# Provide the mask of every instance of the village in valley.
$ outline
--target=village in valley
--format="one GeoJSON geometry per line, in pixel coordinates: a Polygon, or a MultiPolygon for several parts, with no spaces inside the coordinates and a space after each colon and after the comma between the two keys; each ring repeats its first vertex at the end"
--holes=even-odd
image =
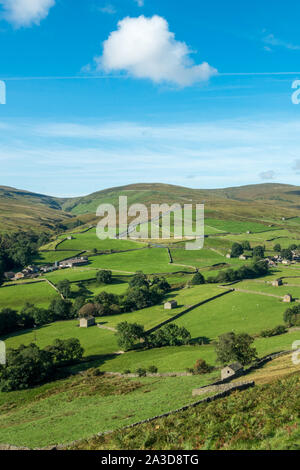
{"type": "MultiPolygon", "coordinates": [[[[0,288],[0,337],[5,343],[9,360],[30,361],[29,357],[44,358],[36,375],[16,370],[13,382],[7,368],[0,369],[0,405],[3,398],[4,415],[0,420],[0,443],[31,448],[69,445],[80,448],[85,439],[96,448],[107,445],[92,437],[108,430],[116,431],[130,425],[138,426],[150,419],[171,419],[172,413],[190,413],[188,408],[197,402],[204,414],[211,401],[260,392],[260,384],[268,384],[270,394],[275,386],[274,378],[295,382],[298,366],[292,362],[293,343],[299,339],[300,314],[300,219],[292,209],[286,219],[254,216],[231,217],[214,213],[214,199],[206,210],[204,244],[201,250],[185,250],[185,241],[174,238],[157,240],[124,238],[97,239],[95,216],[91,214],[85,224],[77,214],[71,228],[37,236],[26,230],[15,239],[13,234],[2,235],[2,284],[0,288]],[[45,420],[36,408],[34,397],[39,397],[41,410],[52,405],[46,422],[51,419],[51,434],[45,427],[45,420]],[[27,395],[30,389],[34,392],[27,405],[10,407],[20,393],[27,395]],[[61,406],[70,415],[62,421],[57,418],[61,406]],[[1,428],[1,420],[5,420],[6,426],[1,428]],[[82,396],[85,401],[79,405],[82,396]]],[[[159,218],[156,223],[162,235],[163,227],[159,218]]],[[[171,191],[161,184],[159,191],[171,191]]],[[[139,186],[142,199],[145,187],[139,186]]]]}

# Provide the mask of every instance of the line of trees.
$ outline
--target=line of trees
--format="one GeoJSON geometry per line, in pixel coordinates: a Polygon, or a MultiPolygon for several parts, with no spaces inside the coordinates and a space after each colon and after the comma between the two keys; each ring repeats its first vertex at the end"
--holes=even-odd
{"type": "Polygon", "coordinates": [[[58,298],[54,298],[47,309],[37,307],[27,302],[19,313],[17,311],[10,308],[5,308],[0,311],[0,335],[6,335],[19,330],[31,328],[35,326],[40,326],[51,323],[55,321],[72,319],[73,318],[77,318],[77,313],[71,301],[58,298]]]}
{"type": "Polygon", "coordinates": [[[250,244],[249,241],[244,241],[240,243],[236,242],[232,244],[231,251],[231,255],[234,259],[238,257],[244,253],[244,251],[252,251],[252,254],[253,258],[257,258],[260,259],[264,258],[265,252],[265,246],[259,246],[261,245],[256,246],[252,249],[250,244]]]}
{"type": "MultiPolygon", "coordinates": [[[[191,334],[186,328],[177,326],[176,324],[170,323],[164,326],[151,334],[146,334],[143,326],[136,323],[123,322],[117,325],[117,330],[116,335],[119,347],[126,351],[140,347],[139,345],[142,344],[143,348],[154,348],[170,346],[178,346],[191,344],[191,334]]],[[[233,362],[238,362],[245,366],[258,359],[256,348],[252,346],[254,338],[246,333],[237,334],[233,332],[229,332],[219,336],[215,344],[215,350],[218,362],[224,365],[233,362]]],[[[213,368],[209,366],[203,361],[199,360],[194,369],[201,373],[205,373],[210,372],[213,368]]]]}
{"type": "Polygon", "coordinates": [[[33,257],[38,256],[38,247],[41,246],[49,241],[49,234],[45,233],[37,234],[33,232],[21,232],[16,233],[0,234],[0,280],[3,279],[3,273],[9,270],[23,268],[31,262],[33,257]]]}
{"type": "Polygon", "coordinates": [[[299,326],[300,326],[300,305],[296,305],[292,307],[289,307],[284,313],[283,317],[284,321],[288,327],[299,326]]]}
{"type": "Polygon", "coordinates": [[[206,281],[209,283],[232,282],[245,279],[252,279],[264,276],[264,275],[268,274],[269,270],[268,262],[263,260],[259,260],[249,265],[244,265],[239,268],[235,270],[233,269],[229,269],[220,271],[217,276],[213,277],[208,277],[206,281]]]}
{"type": "Polygon", "coordinates": [[[120,295],[109,293],[104,291],[95,296],[92,302],[94,305],[94,315],[99,316],[110,315],[134,311],[149,307],[160,302],[166,293],[170,291],[171,287],[164,277],[155,276],[151,279],[146,276],[143,272],[139,271],[130,279],[129,287],[125,293],[120,295]]]}
{"type": "Polygon", "coordinates": [[[247,365],[257,359],[257,351],[252,345],[254,338],[247,333],[243,333],[237,334],[233,332],[229,332],[219,336],[215,346],[215,349],[217,357],[217,361],[223,365],[229,364],[231,362],[238,362],[243,365],[247,365]]]}
{"type": "Polygon", "coordinates": [[[51,302],[48,308],[41,308],[27,302],[20,312],[9,308],[5,308],[0,311],[0,336],[9,334],[18,330],[31,328],[35,326],[42,326],[56,321],[69,320],[84,316],[103,316],[123,313],[145,308],[156,304],[161,301],[164,295],[170,290],[170,286],[164,277],[154,276],[151,280],[143,272],[137,272],[132,278],[129,284],[129,287],[125,293],[121,295],[114,294],[103,291],[91,299],[88,299],[89,292],[82,289],[79,296],[75,299],[74,303],[69,299],[71,290],[69,280],[60,281],[57,286],[65,298],[56,297],[51,302]]]}
{"type": "Polygon", "coordinates": [[[280,244],[281,243],[276,243],[273,248],[274,251],[278,253],[285,259],[292,260],[293,255],[292,251],[299,250],[300,250],[300,245],[295,244],[291,244],[288,248],[282,248],[280,244]]]}
{"type": "Polygon", "coordinates": [[[122,322],[117,325],[117,330],[116,334],[118,345],[121,349],[127,351],[136,348],[139,343],[142,343],[144,348],[155,348],[169,346],[179,346],[189,344],[191,341],[191,334],[185,327],[179,327],[175,324],[170,323],[160,328],[156,331],[150,334],[146,334],[144,327],[145,326],[135,323],[122,322]]]}
{"type": "Polygon", "coordinates": [[[77,363],[82,359],[84,351],[78,339],[74,338],[64,340],[56,339],[53,344],[42,349],[33,343],[27,346],[22,345],[15,349],[8,349],[6,356],[6,365],[0,365],[0,390],[4,392],[26,389],[51,380],[54,376],[58,368],[67,365],[77,363]]]}

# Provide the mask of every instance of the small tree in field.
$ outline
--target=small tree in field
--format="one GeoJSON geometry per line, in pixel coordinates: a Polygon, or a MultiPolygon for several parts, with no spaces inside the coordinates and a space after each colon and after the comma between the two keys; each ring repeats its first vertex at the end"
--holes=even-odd
{"type": "Polygon", "coordinates": [[[214,367],[207,364],[205,360],[201,359],[198,359],[195,364],[194,367],[193,372],[196,374],[205,374],[211,372],[214,368],[214,367]]]}
{"type": "Polygon", "coordinates": [[[216,344],[215,348],[217,355],[217,360],[222,364],[227,364],[234,361],[240,362],[243,365],[251,364],[250,363],[257,358],[257,354],[256,349],[250,346],[255,339],[246,333],[236,334],[234,332],[230,332],[225,334],[220,335],[216,344]]]}
{"type": "Polygon", "coordinates": [[[288,308],[284,313],[284,317],[283,315],[284,320],[288,327],[296,326],[300,325],[300,305],[299,305],[288,308]]]}
{"type": "Polygon", "coordinates": [[[76,338],[71,338],[63,340],[59,339],[55,339],[52,345],[46,347],[44,350],[51,353],[55,365],[61,366],[67,364],[75,363],[81,360],[84,352],[84,350],[81,345],[79,340],[76,338]]]}
{"type": "Polygon", "coordinates": [[[100,284],[111,284],[112,282],[112,272],[108,270],[102,270],[97,272],[97,282],[100,284]]]}
{"type": "Polygon", "coordinates": [[[116,334],[119,347],[124,350],[128,350],[133,348],[136,342],[145,337],[144,327],[136,323],[121,322],[117,326],[117,332],[116,334]]]}
{"type": "Polygon", "coordinates": [[[241,244],[243,248],[243,250],[247,250],[247,251],[251,250],[251,247],[249,241],[246,240],[241,243],[241,244]]]}
{"type": "Polygon", "coordinates": [[[254,246],[253,252],[253,256],[254,258],[258,258],[260,259],[264,258],[265,248],[262,246],[256,246],[255,248],[254,246]]]}
{"type": "Polygon", "coordinates": [[[191,280],[191,285],[200,285],[205,283],[205,280],[202,274],[198,271],[194,274],[194,275],[192,279],[191,280]]]}
{"type": "Polygon", "coordinates": [[[149,287],[149,281],[146,275],[141,271],[137,271],[130,281],[129,284],[130,288],[139,287],[137,288],[147,287],[145,288],[149,287]]]}
{"type": "Polygon", "coordinates": [[[242,253],[243,255],[244,250],[241,244],[240,244],[236,242],[234,243],[233,244],[231,250],[231,256],[234,257],[239,257],[242,253]]]}
{"type": "Polygon", "coordinates": [[[59,291],[60,291],[64,298],[66,298],[66,299],[70,297],[71,293],[70,281],[66,279],[59,282],[58,281],[57,287],[59,291]]]}
{"type": "Polygon", "coordinates": [[[78,313],[79,318],[83,318],[91,316],[96,316],[97,312],[97,308],[95,304],[91,303],[87,303],[81,307],[78,313]]]}
{"type": "Polygon", "coordinates": [[[293,258],[293,254],[291,250],[289,249],[283,249],[281,252],[282,259],[283,258],[291,261],[293,258]]]}

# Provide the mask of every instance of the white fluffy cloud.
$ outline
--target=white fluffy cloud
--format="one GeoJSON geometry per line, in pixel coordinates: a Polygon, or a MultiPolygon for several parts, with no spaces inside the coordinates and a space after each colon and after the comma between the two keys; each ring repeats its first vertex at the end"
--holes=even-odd
{"type": "Polygon", "coordinates": [[[170,82],[182,86],[187,86],[197,82],[207,80],[218,71],[205,62],[200,65],[196,65],[190,57],[191,52],[186,43],[177,41],[174,34],[169,31],[169,25],[165,19],[156,15],[151,18],[147,18],[143,15],[136,18],[127,17],[118,22],[118,29],[112,32],[109,37],[103,44],[103,55],[95,59],[99,69],[103,69],[107,72],[122,70],[127,71],[132,77],[150,79],[156,83],[163,82],[170,82]]]}
{"type": "Polygon", "coordinates": [[[12,23],[15,27],[29,26],[33,24],[40,24],[40,21],[46,17],[51,7],[55,5],[55,0],[0,0],[0,5],[3,5],[4,12],[3,16],[8,22],[12,23]]]}
{"type": "Polygon", "coordinates": [[[300,46],[284,40],[282,40],[274,36],[274,34],[269,34],[263,38],[263,42],[268,45],[281,47],[286,49],[295,50],[300,50],[300,46]]]}

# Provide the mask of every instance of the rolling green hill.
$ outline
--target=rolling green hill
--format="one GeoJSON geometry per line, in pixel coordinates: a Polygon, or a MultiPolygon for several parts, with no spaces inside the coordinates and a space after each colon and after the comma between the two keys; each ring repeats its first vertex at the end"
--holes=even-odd
{"type": "Polygon", "coordinates": [[[79,218],[82,224],[95,223],[97,219],[95,215],[98,205],[104,203],[110,203],[118,206],[118,196],[127,196],[129,205],[142,202],[149,207],[154,203],[182,204],[197,203],[205,203],[206,217],[213,219],[233,220],[242,222],[251,220],[252,223],[262,223],[265,227],[269,225],[299,228],[300,198],[300,187],[280,184],[263,184],[221,189],[193,189],[172,185],[156,183],[152,184],[136,184],[106,189],[86,196],[73,198],[58,198],[7,187],[0,186],[0,231],[25,229],[48,230],[54,231],[60,227],[71,227],[79,218]],[[283,216],[286,220],[282,220],[283,216]]]}
{"type": "Polygon", "coordinates": [[[118,196],[127,196],[129,204],[142,202],[149,206],[153,203],[179,203],[183,204],[194,203],[205,203],[207,213],[222,218],[227,218],[231,217],[244,219],[246,217],[272,222],[280,221],[282,217],[298,217],[300,207],[300,188],[296,186],[277,184],[263,184],[221,189],[193,189],[171,185],[156,183],[152,184],[136,184],[107,189],[82,197],[59,200],[63,209],[77,215],[79,214],[94,213],[99,204],[106,203],[118,204],[118,196]]]}

